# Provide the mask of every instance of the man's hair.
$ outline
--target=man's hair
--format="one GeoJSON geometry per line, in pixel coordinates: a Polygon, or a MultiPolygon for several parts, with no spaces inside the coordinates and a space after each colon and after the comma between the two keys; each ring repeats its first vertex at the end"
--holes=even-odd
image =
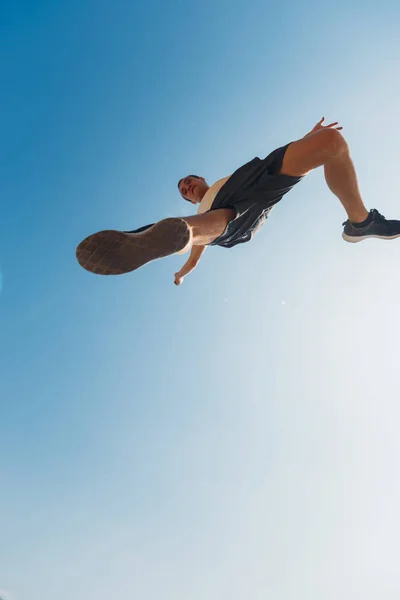
{"type": "MultiPolygon", "coordinates": [[[[199,176],[192,174],[190,175],[188,175],[183,178],[180,179],[178,183],[178,191],[179,189],[180,183],[187,177],[191,177],[195,178],[200,179],[200,176],[199,176]]],[[[190,202],[190,200],[181,194],[184,199],[190,202]]]]}

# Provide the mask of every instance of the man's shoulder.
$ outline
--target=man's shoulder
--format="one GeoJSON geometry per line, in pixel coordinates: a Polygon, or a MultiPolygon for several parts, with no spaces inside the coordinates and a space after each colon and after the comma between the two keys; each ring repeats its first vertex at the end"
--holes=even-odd
{"type": "Polygon", "coordinates": [[[198,214],[201,214],[210,210],[216,196],[225,183],[229,180],[230,176],[221,179],[212,184],[204,196],[199,206],[198,210],[198,214]]]}
{"type": "Polygon", "coordinates": [[[229,176],[222,178],[213,183],[210,189],[217,187],[218,187],[218,189],[228,181],[231,176],[230,174],[229,176]]]}
{"type": "Polygon", "coordinates": [[[206,194],[207,196],[208,194],[214,198],[220,190],[226,183],[229,179],[230,179],[231,175],[228,176],[220,179],[213,183],[206,194]]]}

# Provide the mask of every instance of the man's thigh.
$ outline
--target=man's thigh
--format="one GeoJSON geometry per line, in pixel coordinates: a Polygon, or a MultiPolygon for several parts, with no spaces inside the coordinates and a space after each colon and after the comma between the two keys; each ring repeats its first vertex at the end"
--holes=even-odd
{"type": "Polygon", "coordinates": [[[279,173],[294,176],[302,177],[308,174],[310,171],[323,165],[342,148],[347,144],[342,135],[336,129],[325,129],[316,132],[306,137],[291,143],[286,150],[279,173]]]}

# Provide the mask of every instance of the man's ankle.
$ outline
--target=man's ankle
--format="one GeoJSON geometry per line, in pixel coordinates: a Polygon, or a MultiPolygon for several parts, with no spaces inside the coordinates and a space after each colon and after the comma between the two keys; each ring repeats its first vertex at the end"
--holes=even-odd
{"type": "Polygon", "coordinates": [[[352,213],[348,215],[349,217],[350,222],[354,224],[361,224],[368,220],[370,214],[369,212],[365,210],[360,213],[352,213]]]}

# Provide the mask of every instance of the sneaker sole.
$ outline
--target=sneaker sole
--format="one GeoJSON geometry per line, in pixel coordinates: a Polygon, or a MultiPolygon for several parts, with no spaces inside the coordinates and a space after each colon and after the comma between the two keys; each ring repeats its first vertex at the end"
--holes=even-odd
{"type": "Polygon", "coordinates": [[[346,235],[347,234],[342,233],[342,237],[346,242],[353,243],[357,243],[367,239],[373,238],[377,239],[386,240],[392,240],[400,237],[400,233],[394,236],[383,236],[373,235],[359,236],[355,237],[346,235]]]}
{"type": "Polygon", "coordinates": [[[142,267],[149,262],[183,251],[190,245],[192,238],[191,229],[183,219],[169,218],[156,224],[147,230],[139,233],[129,233],[113,230],[101,231],[89,236],[80,243],[76,250],[76,256],[79,263],[85,270],[100,275],[119,275],[131,272],[142,267]]]}

